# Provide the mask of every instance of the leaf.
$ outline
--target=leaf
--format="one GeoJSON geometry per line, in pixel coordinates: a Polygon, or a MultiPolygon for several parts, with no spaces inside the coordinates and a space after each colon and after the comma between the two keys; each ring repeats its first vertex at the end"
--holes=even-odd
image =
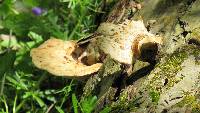
{"type": "Polygon", "coordinates": [[[6,110],[7,111],[2,113],[9,113],[8,110],[8,106],[7,101],[3,95],[1,100],[4,104],[6,110]]]}
{"type": "Polygon", "coordinates": [[[78,101],[74,93],[72,95],[72,102],[74,110],[74,113],[78,113],[78,101]]]}
{"type": "Polygon", "coordinates": [[[5,48],[12,47],[18,47],[18,43],[15,37],[13,36],[10,37],[9,35],[5,35],[1,34],[0,37],[0,41],[1,45],[0,46],[3,47],[7,47],[5,48]]]}
{"type": "Polygon", "coordinates": [[[6,76],[6,79],[14,85],[12,86],[14,86],[18,89],[28,90],[27,86],[26,85],[20,78],[18,75],[13,76],[15,77],[15,79],[10,76],[6,76]]]}
{"type": "Polygon", "coordinates": [[[30,31],[28,34],[29,37],[37,43],[39,43],[43,41],[43,40],[42,36],[39,35],[34,32],[30,31]]]}
{"type": "Polygon", "coordinates": [[[51,11],[49,11],[49,13],[47,17],[48,22],[49,24],[49,28],[52,28],[50,29],[49,29],[53,36],[57,37],[58,38],[63,39],[64,38],[64,34],[61,30],[61,27],[58,23],[57,25],[58,21],[58,16],[56,15],[51,11]]]}
{"type": "Polygon", "coordinates": [[[91,97],[90,95],[88,98],[84,99],[84,101],[82,101],[81,105],[84,113],[91,113],[94,109],[96,107],[97,97],[95,96],[91,97]]]}
{"type": "Polygon", "coordinates": [[[16,51],[11,51],[13,50],[9,51],[8,51],[2,55],[0,55],[0,78],[2,78],[2,76],[3,76],[5,72],[10,71],[8,70],[12,69],[13,65],[15,61],[16,51]]]}
{"type": "Polygon", "coordinates": [[[42,99],[37,96],[34,94],[32,95],[35,100],[37,101],[41,108],[42,107],[45,105],[45,104],[42,99]]]}
{"type": "Polygon", "coordinates": [[[25,93],[22,97],[24,98],[22,99],[27,99],[29,97],[33,95],[32,92],[25,92],[25,93]]]}
{"type": "Polygon", "coordinates": [[[69,2],[71,0],[59,0],[59,2],[69,2]]]}
{"type": "Polygon", "coordinates": [[[13,113],[16,113],[16,106],[17,100],[17,96],[16,94],[13,104],[13,113]]]}
{"type": "Polygon", "coordinates": [[[56,106],[55,105],[56,110],[60,113],[64,113],[64,112],[60,107],[56,106]]]}

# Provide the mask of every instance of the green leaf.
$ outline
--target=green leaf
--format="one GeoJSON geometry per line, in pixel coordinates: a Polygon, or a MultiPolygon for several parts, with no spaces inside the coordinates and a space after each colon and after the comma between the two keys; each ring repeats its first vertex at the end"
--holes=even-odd
{"type": "Polygon", "coordinates": [[[32,95],[35,100],[37,101],[41,108],[42,107],[45,105],[45,104],[42,99],[37,96],[34,94],[32,95]]]}
{"type": "Polygon", "coordinates": [[[17,96],[16,94],[13,104],[13,113],[16,113],[16,106],[17,100],[17,96]]]}
{"type": "Polygon", "coordinates": [[[59,0],[59,2],[69,2],[71,0],[59,0]]]}
{"type": "Polygon", "coordinates": [[[72,102],[74,110],[74,113],[78,113],[78,101],[74,93],[72,95],[72,102]]]}
{"type": "Polygon", "coordinates": [[[89,96],[88,98],[84,99],[85,100],[81,102],[81,105],[84,113],[91,113],[94,109],[96,107],[97,97],[95,96],[91,97],[93,96],[89,96]]]}
{"type": "Polygon", "coordinates": [[[14,86],[18,89],[28,90],[27,86],[26,85],[19,77],[20,76],[15,75],[15,77],[14,75],[15,79],[9,76],[6,76],[6,79],[14,85],[12,86],[14,86]]]}
{"type": "Polygon", "coordinates": [[[2,55],[0,55],[0,78],[2,78],[2,76],[3,76],[5,72],[10,71],[10,68],[11,70],[15,61],[16,52],[11,50],[9,51],[8,51],[2,55]]]}
{"type": "MultiPolygon", "coordinates": [[[[8,47],[18,47],[19,45],[18,45],[16,38],[11,36],[11,38],[10,39],[8,35],[1,35],[0,38],[4,38],[4,39],[2,39],[2,41],[0,41],[1,44],[0,46],[2,46],[2,47],[6,47],[7,49],[8,47]]],[[[0,40],[1,40],[1,39],[0,40]]]]}
{"type": "Polygon", "coordinates": [[[60,107],[56,106],[55,105],[56,110],[60,113],[64,113],[64,112],[60,107]]]}
{"type": "Polygon", "coordinates": [[[35,33],[31,31],[28,33],[28,36],[37,43],[39,43],[43,41],[43,40],[42,36],[35,33]]]}
{"type": "Polygon", "coordinates": [[[7,111],[2,113],[9,113],[8,110],[8,105],[6,100],[4,96],[3,95],[1,100],[4,104],[6,110],[7,111]]]}
{"type": "Polygon", "coordinates": [[[25,92],[25,93],[22,97],[24,98],[22,99],[27,99],[29,97],[33,95],[33,93],[31,92],[25,92]]]}

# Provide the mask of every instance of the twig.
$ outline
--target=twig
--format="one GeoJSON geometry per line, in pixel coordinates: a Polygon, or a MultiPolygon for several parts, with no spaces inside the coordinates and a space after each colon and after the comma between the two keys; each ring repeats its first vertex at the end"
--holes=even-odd
{"type": "Polygon", "coordinates": [[[51,109],[52,109],[55,104],[55,103],[51,104],[50,106],[45,113],[49,113],[51,109]]]}

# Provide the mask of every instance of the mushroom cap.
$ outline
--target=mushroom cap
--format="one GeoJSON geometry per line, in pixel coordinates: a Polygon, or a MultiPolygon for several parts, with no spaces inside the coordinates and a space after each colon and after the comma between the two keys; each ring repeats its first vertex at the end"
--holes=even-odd
{"type": "Polygon", "coordinates": [[[61,76],[70,76],[68,77],[81,76],[88,75],[98,71],[102,64],[101,63],[97,63],[89,66],[85,65],[81,62],[75,59],[72,55],[73,51],[77,48],[77,45],[75,41],[65,41],[58,39],[49,39],[37,48],[32,49],[30,54],[32,58],[33,63],[39,68],[47,71],[54,75],[61,76]]]}
{"type": "Polygon", "coordinates": [[[108,54],[114,59],[122,63],[128,64],[132,64],[134,60],[134,56],[136,59],[139,55],[140,49],[143,43],[150,43],[148,42],[155,43],[160,43],[161,38],[158,38],[152,34],[148,32],[145,26],[144,25],[142,20],[135,21],[133,20],[127,20],[121,24],[106,23],[102,23],[99,27],[97,31],[103,35],[97,37],[97,46],[98,44],[100,51],[101,49],[104,53],[108,54]],[[145,38],[140,38],[143,37],[145,38]]]}

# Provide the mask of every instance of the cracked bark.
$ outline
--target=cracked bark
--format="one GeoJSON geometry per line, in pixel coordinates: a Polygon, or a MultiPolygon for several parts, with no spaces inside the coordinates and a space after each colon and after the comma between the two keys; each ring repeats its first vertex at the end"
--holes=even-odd
{"type": "Polygon", "coordinates": [[[158,34],[164,37],[164,45],[159,48],[159,53],[155,63],[155,61],[149,63],[140,61],[136,61],[133,73],[131,76],[127,76],[126,71],[126,66],[115,61],[108,57],[97,75],[93,76],[87,81],[82,98],[83,99],[91,95],[97,95],[98,99],[98,103],[95,112],[99,112],[103,107],[108,106],[112,108],[112,112],[134,112],[138,113],[153,112],[164,112],[200,112],[200,72],[200,30],[200,1],[198,0],[144,0],[139,3],[143,6],[141,10],[137,10],[134,7],[135,2],[131,0],[120,0],[114,7],[107,19],[107,22],[118,23],[122,22],[126,19],[134,18],[132,19],[142,18],[149,31],[155,34],[158,34]],[[152,20],[156,23],[151,24],[152,20]]]}

